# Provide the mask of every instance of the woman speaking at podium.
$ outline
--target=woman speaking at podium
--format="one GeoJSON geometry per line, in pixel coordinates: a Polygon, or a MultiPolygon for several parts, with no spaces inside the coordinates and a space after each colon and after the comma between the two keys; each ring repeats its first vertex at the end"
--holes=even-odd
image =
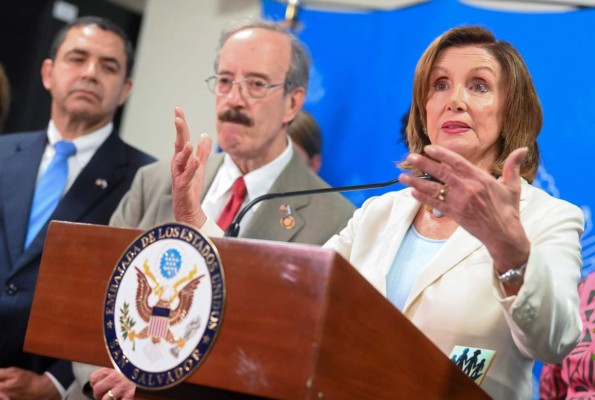
{"type": "Polygon", "coordinates": [[[530,75],[519,52],[507,42],[496,40],[491,32],[481,27],[468,26],[451,29],[436,39],[425,51],[416,67],[407,136],[410,153],[401,166],[413,172],[399,177],[409,188],[370,199],[356,212],[346,228],[325,245],[341,254],[447,355],[457,346],[495,351],[496,355],[480,386],[491,396],[498,399],[526,399],[531,397],[533,359],[549,362],[559,361],[576,345],[581,329],[576,286],[580,278],[581,260],[579,240],[584,224],[581,210],[530,185],[538,169],[539,155],[536,139],[542,126],[542,110],[530,75]],[[419,178],[422,173],[431,175],[431,180],[419,178]]]}

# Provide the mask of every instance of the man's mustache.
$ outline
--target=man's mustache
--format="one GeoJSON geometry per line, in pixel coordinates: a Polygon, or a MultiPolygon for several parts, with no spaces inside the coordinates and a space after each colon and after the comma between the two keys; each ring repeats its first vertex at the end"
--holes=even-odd
{"type": "Polygon", "coordinates": [[[235,109],[230,109],[225,111],[218,116],[219,120],[223,122],[229,122],[241,124],[250,127],[254,125],[253,121],[250,117],[235,109]]]}

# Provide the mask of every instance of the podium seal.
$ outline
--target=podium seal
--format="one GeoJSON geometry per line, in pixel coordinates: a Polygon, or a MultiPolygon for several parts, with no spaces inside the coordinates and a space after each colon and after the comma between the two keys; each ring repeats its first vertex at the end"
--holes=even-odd
{"type": "Polygon", "coordinates": [[[103,328],[106,347],[114,367],[138,387],[151,390],[165,389],[182,382],[203,362],[215,340],[221,325],[225,301],[225,283],[222,265],[217,251],[211,241],[194,228],[180,224],[164,224],[147,231],[134,240],[119,259],[109,280],[104,303],[103,328]]]}

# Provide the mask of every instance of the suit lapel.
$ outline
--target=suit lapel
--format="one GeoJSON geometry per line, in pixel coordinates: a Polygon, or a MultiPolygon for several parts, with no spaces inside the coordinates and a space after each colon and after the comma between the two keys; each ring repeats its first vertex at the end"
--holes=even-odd
{"type": "MultiPolygon", "coordinates": [[[[483,245],[478,239],[459,226],[450,238],[446,241],[442,247],[430,261],[421,271],[413,287],[409,297],[402,312],[406,313],[408,309],[423,292],[424,290],[435,282],[443,275],[463,261],[467,257],[483,245]]],[[[521,213],[527,206],[529,202],[527,198],[528,190],[527,192],[528,184],[525,180],[521,180],[521,196],[519,208],[521,213]]]]}
{"type": "MultiPolygon", "coordinates": [[[[301,230],[305,223],[304,217],[300,211],[309,204],[308,196],[301,196],[297,197],[269,200],[262,203],[245,232],[240,235],[242,237],[287,242],[291,242],[294,236],[301,230]],[[293,225],[287,229],[282,226],[282,221],[283,217],[289,217],[286,212],[281,210],[282,205],[288,206],[291,210],[294,221],[293,225]]],[[[289,191],[289,189],[274,189],[274,192],[282,192],[289,191]]]]}
{"type": "Polygon", "coordinates": [[[128,163],[123,143],[116,133],[112,133],[98,149],[89,162],[78,176],[54,212],[52,219],[75,221],[79,221],[84,214],[98,202],[120,184],[121,181],[125,178],[120,171],[120,167],[128,163]]]}
{"type": "Polygon", "coordinates": [[[451,269],[458,265],[462,260],[482,245],[480,241],[463,229],[459,227],[440,249],[425,267],[421,271],[412,289],[403,311],[405,313],[411,304],[421,295],[423,291],[451,269]]]}
{"type": "Polygon", "coordinates": [[[205,171],[205,178],[204,187],[202,195],[201,202],[205,200],[206,195],[216,176],[223,162],[224,158],[224,153],[219,153],[210,156],[207,160],[205,171]]]}
{"type": "MultiPolygon", "coordinates": [[[[411,191],[408,191],[399,202],[394,202],[390,214],[386,217],[390,221],[398,221],[398,224],[388,224],[386,232],[381,234],[390,238],[388,245],[378,249],[378,256],[377,261],[378,269],[381,273],[383,278],[386,278],[393,263],[395,257],[409,228],[411,225],[421,205],[419,201],[412,197],[411,191]]],[[[384,283],[383,293],[386,293],[386,284],[384,283]]]]}
{"type": "Polygon", "coordinates": [[[352,255],[355,263],[364,277],[381,293],[385,296],[387,295],[386,279],[395,257],[401,246],[403,239],[420,207],[420,203],[412,197],[410,189],[404,189],[402,195],[396,196],[391,206],[379,211],[379,215],[371,218],[378,218],[382,221],[388,221],[384,224],[379,223],[380,227],[376,227],[374,233],[365,237],[357,236],[356,240],[366,244],[357,249],[356,253],[352,255]],[[381,243],[381,245],[374,245],[374,243],[381,243]]]}
{"type": "MultiPolygon", "coordinates": [[[[309,204],[309,196],[294,197],[269,200],[262,202],[253,217],[251,222],[241,234],[241,237],[289,242],[301,230],[305,223],[301,210],[309,204]],[[291,229],[286,229],[282,227],[281,220],[286,214],[280,207],[285,204],[290,206],[293,218],[295,223],[291,229]]],[[[294,152],[293,157],[272,185],[268,193],[276,193],[308,189],[309,185],[307,175],[304,171],[307,168],[294,152]]]]}
{"type": "Polygon", "coordinates": [[[13,267],[18,258],[23,252],[24,240],[28,226],[28,219],[39,166],[47,141],[48,140],[44,130],[15,145],[13,155],[6,158],[0,166],[0,173],[3,197],[4,229],[10,229],[10,232],[6,231],[4,236],[7,238],[10,255],[13,267]]]}
{"type": "MultiPolygon", "coordinates": [[[[119,173],[119,166],[127,164],[127,160],[123,143],[116,133],[112,133],[98,149],[85,167],[80,173],[68,191],[61,200],[50,219],[76,222],[81,220],[88,210],[120,184],[124,176],[119,173]]],[[[49,221],[43,227],[19,261],[19,265],[25,265],[42,252],[49,221]]]]}

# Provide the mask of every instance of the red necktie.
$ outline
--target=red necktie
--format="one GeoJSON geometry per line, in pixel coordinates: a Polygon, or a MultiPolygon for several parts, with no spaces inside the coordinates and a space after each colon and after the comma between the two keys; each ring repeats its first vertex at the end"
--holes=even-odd
{"type": "Polygon", "coordinates": [[[247,192],[245,184],[243,177],[240,177],[235,180],[232,186],[232,193],[231,197],[227,203],[220,216],[217,222],[218,225],[221,229],[226,230],[233,220],[239,211],[245,199],[247,192]]]}

